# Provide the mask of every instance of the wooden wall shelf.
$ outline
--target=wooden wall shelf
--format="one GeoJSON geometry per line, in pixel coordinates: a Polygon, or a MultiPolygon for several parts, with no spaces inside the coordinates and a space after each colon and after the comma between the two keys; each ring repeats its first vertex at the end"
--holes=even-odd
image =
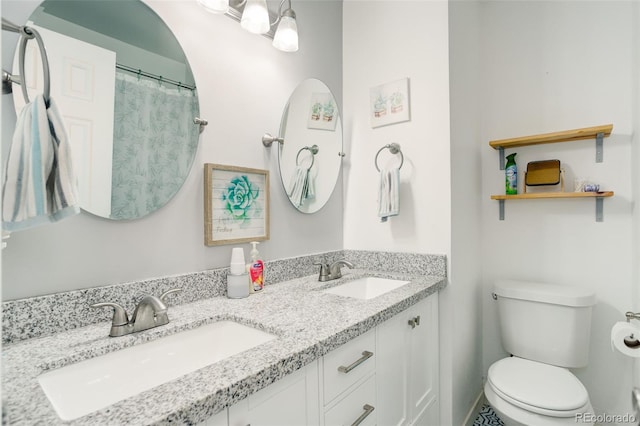
{"type": "MultiPolygon", "coordinates": [[[[596,139],[596,163],[603,163],[603,139],[610,136],[613,128],[613,124],[595,126],[563,131],[490,141],[488,145],[499,151],[500,169],[505,170],[505,149],[543,144],[567,142],[590,139],[596,139]]],[[[562,192],[528,193],[513,195],[492,195],[491,199],[499,201],[499,219],[504,221],[504,201],[509,200],[554,199],[583,198],[595,199],[596,207],[596,222],[603,222],[603,199],[614,195],[613,190],[603,192],[562,192]]]]}
{"type": "Polygon", "coordinates": [[[590,139],[595,139],[596,143],[596,163],[603,163],[603,139],[610,136],[613,128],[613,124],[602,125],[556,132],[489,141],[489,145],[493,148],[499,151],[499,160],[500,170],[504,170],[505,166],[504,153],[505,149],[528,146],[554,143],[569,142],[590,139]]]}
{"type": "Polygon", "coordinates": [[[492,195],[490,199],[497,200],[504,200],[527,199],[548,199],[555,198],[553,199],[562,198],[588,198],[607,197],[611,197],[614,195],[614,191],[605,191],[603,192],[559,192],[537,193],[531,193],[512,195],[492,195]]]}
{"type": "Polygon", "coordinates": [[[613,128],[613,124],[602,125],[571,130],[534,135],[505,139],[489,141],[489,145],[495,149],[504,148],[502,149],[534,145],[564,142],[568,142],[580,140],[592,139],[596,139],[599,133],[602,133],[604,138],[610,136],[613,128]]]}
{"type": "Polygon", "coordinates": [[[572,198],[576,199],[581,198],[583,199],[588,198],[595,199],[596,203],[596,210],[595,214],[596,218],[596,222],[603,222],[603,199],[614,195],[614,191],[605,191],[603,192],[559,192],[537,193],[529,193],[513,195],[492,195],[491,199],[499,201],[499,219],[504,221],[505,213],[504,202],[507,200],[520,200],[543,199],[568,199],[572,198]]]}

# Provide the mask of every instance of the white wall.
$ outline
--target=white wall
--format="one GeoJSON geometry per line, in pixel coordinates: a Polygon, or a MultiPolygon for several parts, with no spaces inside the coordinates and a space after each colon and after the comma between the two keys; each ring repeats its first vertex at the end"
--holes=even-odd
{"type": "MultiPolygon", "coordinates": [[[[344,1],[344,48],[343,63],[345,147],[347,154],[344,173],[345,185],[344,245],[348,249],[369,249],[409,251],[428,253],[448,253],[450,244],[449,185],[449,120],[447,8],[447,1],[348,1],[344,1]],[[393,142],[400,143],[404,157],[404,164],[401,170],[400,215],[382,224],[377,216],[377,198],[378,176],[374,163],[376,152],[383,146],[393,142]],[[410,78],[411,121],[372,129],[369,118],[369,88],[405,77],[410,78]]],[[[381,165],[391,156],[386,149],[380,156],[381,165]]]]}
{"type": "Polygon", "coordinates": [[[589,366],[576,371],[589,392],[597,413],[622,414],[629,412],[630,360],[610,350],[609,338],[611,326],[631,307],[632,277],[632,240],[631,136],[634,131],[632,115],[634,77],[633,59],[638,49],[638,41],[632,38],[633,19],[631,2],[512,2],[492,1],[481,4],[481,104],[480,108],[482,151],[482,208],[484,284],[483,301],[483,347],[484,369],[505,354],[501,347],[494,304],[490,296],[492,283],[499,278],[513,278],[582,286],[596,291],[598,303],[594,310],[589,366]],[[505,221],[498,221],[498,202],[490,200],[490,195],[504,193],[504,173],[498,169],[498,153],[488,146],[488,140],[596,125],[614,123],[613,135],[605,140],[604,163],[595,164],[594,141],[577,142],[515,149],[520,170],[524,170],[528,161],[557,158],[577,175],[593,179],[605,189],[615,191],[615,196],[604,201],[604,223],[595,223],[593,200],[544,200],[507,202],[505,221]]]}
{"type": "MultiPolygon", "coordinates": [[[[267,260],[342,248],[342,190],[340,182],[327,206],[315,215],[305,215],[294,210],[284,195],[277,170],[276,151],[263,148],[260,138],[264,132],[277,133],[281,114],[290,94],[299,82],[310,77],[320,78],[330,87],[341,107],[342,91],[341,51],[342,5],[339,1],[307,1],[295,3],[301,41],[298,53],[288,54],[274,49],[269,39],[247,33],[234,21],[226,17],[207,13],[194,0],[148,1],[147,3],[173,30],[189,59],[198,87],[201,115],[210,122],[203,134],[193,168],[183,187],[168,205],[145,218],[133,221],[113,222],[84,213],[56,224],[12,234],[3,253],[3,299],[10,299],[173,274],[198,271],[228,265],[231,246],[205,247],[203,243],[203,163],[215,163],[269,169],[271,173],[271,240],[260,245],[262,256],[267,260]]],[[[15,23],[24,23],[39,2],[3,0],[2,15],[15,23]]],[[[4,157],[16,123],[10,96],[2,96],[2,141],[4,157]]],[[[17,38],[15,34],[2,32],[2,67],[10,69],[17,38]]]]}
{"type": "MultiPolygon", "coordinates": [[[[448,5],[446,1],[367,1],[345,0],[343,12],[343,68],[345,149],[347,154],[344,172],[344,248],[358,249],[451,254],[451,228],[449,111],[448,5]],[[377,197],[378,175],[374,163],[376,152],[383,146],[393,142],[400,143],[404,157],[404,164],[401,171],[400,215],[382,224],[377,216],[377,197]],[[372,129],[369,117],[369,88],[405,77],[410,78],[411,121],[372,129]]],[[[441,424],[451,424],[451,347],[446,341],[441,343],[441,424]]],[[[447,340],[451,334],[449,295],[446,290],[441,296],[441,335],[447,340]]],[[[388,151],[380,154],[380,163],[394,161],[388,151]]]]}
{"type": "Polygon", "coordinates": [[[481,178],[481,151],[485,148],[478,135],[479,115],[479,87],[478,68],[480,59],[479,52],[479,1],[449,1],[449,44],[451,131],[451,255],[449,260],[451,285],[448,289],[451,309],[452,335],[448,337],[452,348],[452,425],[462,425],[467,414],[482,391],[482,340],[482,304],[478,303],[482,293],[482,268],[480,248],[483,231],[480,212],[482,187],[481,178]]]}

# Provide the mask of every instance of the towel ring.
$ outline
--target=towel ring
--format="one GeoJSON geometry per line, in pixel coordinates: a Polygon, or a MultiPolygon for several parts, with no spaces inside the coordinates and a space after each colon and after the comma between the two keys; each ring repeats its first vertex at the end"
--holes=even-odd
{"type": "Polygon", "coordinates": [[[395,143],[391,143],[386,145],[379,149],[377,153],[376,154],[374,163],[375,163],[376,170],[379,172],[380,170],[378,166],[378,157],[381,152],[385,149],[389,149],[389,151],[393,154],[399,154],[401,158],[399,167],[398,168],[399,170],[402,166],[404,161],[404,157],[399,144],[395,143]]]}
{"type": "Polygon", "coordinates": [[[26,46],[29,39],[35,38],[39,48],[42,61],[44,82],[43,95],[45,103],[48,107],[50,96],[50,80],[49,65],[43,40],[38,31],[30,27],[22,26],[24,27],[20,27],[20,35],[21,35],[19,47],[19,70],[21,78],[21,89],[26,103],[30,102],[28,95],[27,86],[25,79],[25,60],[26,46]]]}
{"type": "Polygon", "coordinates": [[[298,166],[300,165],[298,161],[299,159],[300,154],[305,150],[309,150],[312,155],[311,156],[312,160],[311,164],[308,168],[309,171],[313,166],[315,161],[315,153],[316,155],[319,151],[319,147],[318,146],[314,144],[314,145],[310,147],[306,146],[300,149],[297,154],[296,159],[296,165],[298,166]]]}

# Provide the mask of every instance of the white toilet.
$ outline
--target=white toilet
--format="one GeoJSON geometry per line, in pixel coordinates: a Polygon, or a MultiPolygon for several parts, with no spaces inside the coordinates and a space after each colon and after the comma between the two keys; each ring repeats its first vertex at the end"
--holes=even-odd
{"type": "Polygon", "coordinates": [[[490,366],[484,392],[488,401],[506,426],[517,425],[547,426],[558,425],[592,425],[593,411],[586,388],[569,369],[587,366],[591,324],[591,312],[596,300],[593,292],[576,287],[516,281],[500,281],[494,285],[494,297],[497,301],[503,348],[513,356],[498,361],[490,366]]]}

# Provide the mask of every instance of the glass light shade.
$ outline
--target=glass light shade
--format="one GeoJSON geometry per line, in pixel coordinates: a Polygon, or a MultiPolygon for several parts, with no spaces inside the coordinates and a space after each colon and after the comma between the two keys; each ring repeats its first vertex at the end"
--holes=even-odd
{"type": "Polygon", "coordinates": [[[270,28],[269,16],[267,7],[266,0],[247,0],[244,9],[241,19],[241,26],[249,32],[257,34],[264,34],[268,32],[270,28]]]}
{"type": "Polygon", "coordinates": [[[207,11],[215,13],[224,13],[228,11],[229,5],[229,0],[198,0],[201,6],[203,6],[207,11]]]}
{"type": "Polygon", "coordinates": [[[296,19],[294,17],[283,15],[278,26],[274,37],[273,44],[274,47],[282,51],[289,52],[294,52],[298,50],[298,36],[296,19]]]}

